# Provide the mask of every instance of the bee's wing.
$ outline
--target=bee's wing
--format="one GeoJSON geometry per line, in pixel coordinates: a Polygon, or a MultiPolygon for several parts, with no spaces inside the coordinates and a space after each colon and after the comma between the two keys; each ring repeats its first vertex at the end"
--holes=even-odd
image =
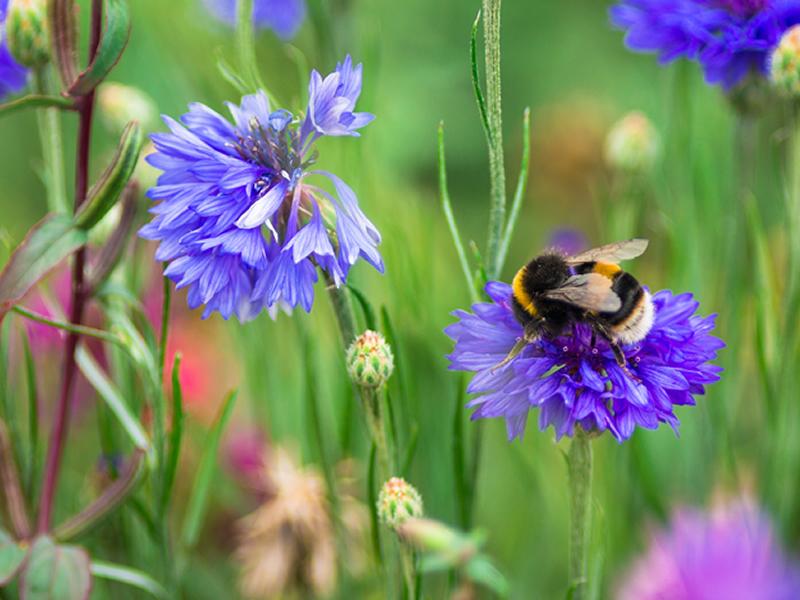
{"type": "Polygon", "coordinates": [[[645,239],[632,239],[606,245],[586,251],[574,256],[568,257],[567,262],[571,264],[576,264],[595,261],[606,262],[617,264],[622,261],[635,258],[643,254],[648,247],[649,241],[645,239]]]}
{"type": "Polygon", "coordinates": [[[596,273],[589,273],[570,277],[562,286],[542,293],[545,298],[564,302],[585,310],[596,312],[616,312],[621,308],[622,304],[620,297],[613,291],[612,286],[613,281],[607,277],[596,273]]]}

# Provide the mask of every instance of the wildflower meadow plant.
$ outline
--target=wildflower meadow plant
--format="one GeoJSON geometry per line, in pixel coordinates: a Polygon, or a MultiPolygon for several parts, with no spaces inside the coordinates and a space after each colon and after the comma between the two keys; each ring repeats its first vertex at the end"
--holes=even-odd
{"type": "MultiPolygon", "coordinates": [[[[273,30],[281,39],[290,40],[296,35],[306,16],[306,7],[305,0],[253,0],[253,22],[259,28],[267,28],[273,30]]],[[[235,25],[237,16],[237,0],[202,0],[208,11],[218,19],[231,26],[235,25]]]]}
{"type": "Polygon", "coordinates": [[[611,22],[616,26],[626,31],[626,44],[631,50],[657,53],[661,62],[665,63],[681,58],[699,62],[709,83],[722,85],[726,89],[730,89],[751,74],[763,77],[769,73],[769,55],[777,45],[783,33],[793,25],[800,23],[800,4],[793,0],[722,0],[718,2],[708,2],[704,0],[623,0],[610,9],[611,22]]]}
{"type": "Polygon", "coordinates": [[[170,132],[152,135],[156,150],[147,160],[164,173],[147,195],[159,202],[150,210],[156,217],[139,232],[143,238],[161,241],[155,259],[170,263],[164,273],[180,287],[189,287],[188,302],[193,309],[205,304],[204,318],[217,311],[226,319],[235,314],[242,322],[251,319],[265,308],[273,313],[279,308],[311,310],[318,267],[335,286],[343,285],[352,266],[361,258],[382,272],[383,263],[377,248],[381,235],[360,208],[354,191],[337,175],[312,168],[318,157],[313,143],[322,136],[354,136],[374,118],[372,114],[353,112],[361,89],[362,68],[348,57],[326,78],[313,70],[309,87],[309,103],[304,116],[296,116],[284,109],[272,109],[264,91],[244,97],[240,105],[228,104],[233,123],[202,104],[193,104],[180,122],[164,117],[170,132]],[[327,179],[336,192],[332,193],[312,183],[313,178],[327,179]]]}
{"type": "Polygon", "coordinates": [[[18,92],[25,86],[27,77],[27,70],[15,60],[8,48],[7,39],[5,32],[5,23],[8,13],[8,8],[9,0],[0,0],[0,101],[10,94],[18,92]]]}
{"type": "Polygon", "coordinates": [[[668,527],[653,532],[647,551],[635,561],[619,584],[616,596],[617,600],[691,600],[705,598],[791,600],[800,596],[800,564],[785,554],[766,514],[748,497],[720,504],[708,512],[684,507],[675,510],[668,527]]]}

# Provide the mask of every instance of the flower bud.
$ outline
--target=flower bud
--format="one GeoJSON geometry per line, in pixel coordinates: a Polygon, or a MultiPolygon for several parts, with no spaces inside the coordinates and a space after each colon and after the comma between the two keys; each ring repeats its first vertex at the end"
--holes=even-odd
{"type": "Polygon", "coordinates": [[[631,112],[616,123],[611,129],[606,138],[604,152],[606,164],[612,169],[629,172],[646,173],[652,169],[658,156],[660,142],[658,134],[654,126],[646,116],[639,112],[631,112]]]}
{"type": "Polygon", "coordinates": [[[100,114],[105,126],[112,132],[118,132],[124,129],[130,121],[138,121],[144,130],[151,130],[155,127],[158,114],[156,103],[148,94],[135,87],[110,82],[102,84],[98,91],[98,105],[100,109],[100,114]]]}
{"type": "Polygon", "coordinates": [[[800,97],[800,25],[796,25],[784,33],[777,48],[773,51],[770,61],[770,77],[773,84],[783,93],[791,97],[800,97]]]}
{"type": "Polygon", "coordinates": [[[390,347],[381,334],[373,331],[367,330],[352,343],[347,352],[347,367],[351,378],[357,385],[373,388],[378,388],[384,385],[393,372],[394,364],[393,354],[390,347]]]}
{"type": "Polygon", "coordinates": [[[377,504],[378,516],[382,523],[395,530],[410,519],[422,516],[423,508],[421,496],[414,487],[401,478],[393,477],[384,484],[379,494],[377,504]]]}
{"type": "Polygon", "coordinates": [[[5,23],[5,32],[7,45],[13,57],[22,65],[29,68],[39,67],[49,62],[50,55],[46,13],[46,0],[10,0],[5,23]]]}

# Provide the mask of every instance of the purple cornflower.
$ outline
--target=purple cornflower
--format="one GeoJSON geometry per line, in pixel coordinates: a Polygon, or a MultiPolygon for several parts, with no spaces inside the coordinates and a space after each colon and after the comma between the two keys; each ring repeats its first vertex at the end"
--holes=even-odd
{"type": "MultiPolygon", "coordinates": [[[[272,29],[282,40],[288,40],[294,37],[305,19],[306,13],[306,7],[305,0],[254,0],[253,11],[254,22],[257,27],[272,29]]],[[[203,0],[204,4],[210,13],[218,19],[231,26],[235,25],[236,21],[237,0],[203,0]]]]}
{"type": "MultiPolygon", "coordinates": [[[[384,267],[377,248],[381,235],[360,209],[354,191],[333,173],[310,169],[318,157],[313,142],[322,135],[353,135],[373,117],[347,117],[360,92],[360,84],[344,77],[333,94],[347,99],[325,108],[325,123],[338,113],[340,126],[334,130],[321,128],[284,110],[272,110],[264,92],[244,97],[240,105],[228,104],[233,124],[203,104],[194,103],[179,122],[163,117],[171,132],[152,135],[156,150],[147,160],[164,172],[147,195],[160,202],[150,209],[156,218],[140,230],[141,237],[161,241],[155,259],[170,262],[165,272],[180,287],[187,287],[190,308],[206,305],[204,317],[218,310],[226,319],[235,313],[240,320],[247,320],[265,308],[273,314],[279,307],[311,309],[318,266],[337,286],[344,282],[350,269],[360,257],[382,272],[384,267]],[[313,177],[327,178],[332,185],[332,193],[310,182],[313,177]]],[[[307,116],[328,98],[320,96],[312,79],[307,116]]],[[[350,56],[337,67],[335,81],[350,69],[350,56]]]]}
{"type": "Polygon", "coordinates": [[[648,551],[636,561],[624,579],[616,594],[617,600],[692,600],[713,599],[738,600],[794,600],[800,597],[800,570],[795,562],[785,557],[767,517],[747,498],[717,508],[709,514],[693,509],[684,508],[675,512],[668,530],[656,532],[653,536],[648,551]]]}
{"type": "Polygon", "coordinates": [[[3,26],[7,15],[7,11],[9,0],[0,0],[0,100],[7,96],[20,90],[25,86],[27,75],[27,71],[24,67],[17,63],[9,51],[5,41],[5,36],[3,30],[3,26]]]}
{"type": "Polygon", "coordinates": [[[610,9],[611,22],[616,26],[627,31],[626,44],[631,50],[658,53],[661,63],[667,63],[679,57],[701,62],[707,82],[729,89],[751,73],[767,75],[770,52],[777,46],[783,33],[793,25],[800,23],[800,2],[796,0],[623,0],[610,9]]]}
{"type": "Polygon", "coordinates": [[[710,334],[716,317],[701,317],[694,314],[699,305],[690,294],[673,295],[669,290],[654,294],[655,322],[647,337],[639,343],[623,348],[628,364],[629,374],[618,365],[608,344],[598,338],[592,347],[590,326],[579,323],[574,326],[571,334],[553,339],[542,338],[526,346],[518,356],[502,367],[496,368],[523,335],[523,329],[512,312],[510,285],[490,281],[485,290],[492,302],[473,304],[472,313],[460,310],[453,313],[459,320],[444,330],[455,342],[454,352],[450,355],[450,369],[477,372],[468,388],[468,393],[479,394],[467,405],[475,409],[472,419],[505,417],[509,440],[523,435],[529,411],[536,406],[539,410],[539,427],[543,430],[552,424],[557,438],[573,435],[576,424],[588,432],[610,431],[620,443],[629,438],[637,426],[655,430],[662,421],[677,430],[679,422],[673,411],[674,405],[694,405],[694,395],[704,393],[705,385],[718,380],[721,368],[710,363],[724,343],[710,334]]]}

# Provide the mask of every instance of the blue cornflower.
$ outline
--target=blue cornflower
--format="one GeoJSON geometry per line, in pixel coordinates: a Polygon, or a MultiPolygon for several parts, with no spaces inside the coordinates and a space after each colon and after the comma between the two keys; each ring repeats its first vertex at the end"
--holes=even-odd
{"type": "MultiPolygon", "coordinates": [[[[288,40],[294,37],[305,19],[306,13],[306,7],[305,0],[254,0],[253,13],[254,22],[257,27],[272,29],[281,39],[288,40]]],[[[233,26],[236,21],[237,0],[203,0],[204,4],[212,15],[229,25],[233,26]]]]}
{"type": "Polygon", "coordinates": [[[471,418],[505,417],[509,440],[523,435],[529,411],[535,407],[539,409],[539,427],[543,430],[552,425],[558,438],[573,435],[576,424],[588,432],[610,431],[620,443],[629,438],[637,426],[655,430],[662,421],[677,430],[679,422],[673,411],[674,405],[694,405],[694,395],[704,393],[705,385],[716,381],[721,368],[710,363],[724,343],[710,334],[716,318],[695,316],[698,304],[690,294],[673,295],[669,290],[654,294],[655,321],[651,330],[642,342],[624,347],[629,373],[618,365],[608,344],[598,338],[593,346],[591,327],[581,323],[574,325],[571,334],[553,339],[542,338],[526,346],[518,356],[502,367],[496,368],[523,335],[523,329],[515,317],[511,305],[511,286],[491,281],[485,291],[493,302],[473,304],[473,312],[457,311],[458,321],[444,330],[455,342],[454,352],[449,356],[451,370],[476,372],[467,392],[479,395],[467,405],[476,409],[471,418]]]}
{"type": "MultiPolygon", "coordinates": [[[[246,321],[266,307],[272,314],[279,308],[303,307],[307,311],[311,310],[318,267],[338,286],[344,282],[351,267],[362,257],[382,273],[383,263],[377,248],[381,235],[359,207],[355,193],[341,178],[329,172],[310,169],[316,160],[314,141],[321,135],[351,135],[373,117],[354,119],[334,132],[318,129],[307,119],[282,109],[272,110],[264,91],[244,97],[240,105],[228,104],[233,124],[203,104],[192,104],[180,123],[164,116],[171,133],[156,133],[152,137],[156,150],[147,161],[164,172],[147,195],[160,202],[150,209],[156,218],[140,230],[141,237],[161,241],[155,259],[170,262],[165,272],[180,287],[187,287],[190,307],[206,306],[204,317],[218,310],[226,319],[233,314],[246,321]],[[313,183],[314,178],[330,180],[332,193],[313,183]]],[[[361,88],[348,80],[340,84],[353,104],[361,88]]],[[[312,90],[307,115],[320,99],[312,90]]]]}
{"type": "Polygon", "coordinates": [[[16,61],[8,50],[3,30],[6,17],[9,0],[0,0],[0,100],[10,94],[20,90],[26,85],[27,70],[16,61]]]}
{"type": "Polygon", "coordinates": [[[769,56],[786,30],[800,22],[800,0],[623,0],[609,10],[612,24],[627,31],[626,44],[631,50],[658,53],[661,62],[665,63],[681,57],[697,61],[702,65],[707,82],[729,89],[751,73],[766,75],[768,71],[769,56]]]}

